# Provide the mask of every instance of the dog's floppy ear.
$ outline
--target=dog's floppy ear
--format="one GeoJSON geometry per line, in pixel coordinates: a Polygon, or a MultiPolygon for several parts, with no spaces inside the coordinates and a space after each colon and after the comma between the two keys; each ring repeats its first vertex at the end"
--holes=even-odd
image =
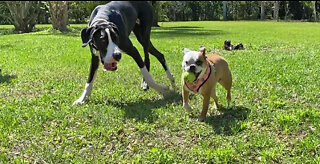
{"type": "Polygon", "coordinates": [[[100,36],[101,39],[106,37],[106,31],[105,30],[101,30],[101,38],[100,36]]]}
{"type": "Polygon", "coordinates": [[[190,49],[186,48],[184,48],[184,54],[185,54],[191,51],[190,49]]]}
{"type": "Polygon", "coordinates": [[[200,46],[199,50],[200,52],[200,54],[199,55],[204,57],[205,59],[206,57],[206,50],[204,46],[200,46]]]}
{"type": "Polygon", "coordinates": [[[82,29],[81,33],[82,43],[83,41],[82,47],[86,47],[92,40],[94,33],[98,31],[101,28],[94,26],[91,27],[82,29]]]}
{"type": "Polygon", "coordinates": [[[201,54],[202,53],[204,56],[205,54],[205,52],[206,50],[204,46],[200,46],[199,50],[201,54]]]}
{"type": "Polygon", "coordinates": [[[110,33],[112,40],[113,38],[113,42],[118,45],[119,43],[119,31],[116,25],[112,24],[111,26],[112,27],[108,29],[112,32],[110,33]]]}
{"type": "Polygon", "coordinates": [[[82,44],[83,42],[82,47],[86,47],[91,41],[90,35],[92,28],[91,26],[90,28],[86,28],[82,29],[81,34],[82,44]]]}

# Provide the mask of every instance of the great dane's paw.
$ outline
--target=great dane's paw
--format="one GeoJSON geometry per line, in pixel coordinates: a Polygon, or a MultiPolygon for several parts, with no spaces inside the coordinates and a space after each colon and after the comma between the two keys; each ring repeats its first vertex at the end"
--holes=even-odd
{"type": "Polygon", "coordinates": [[[81,105],[85,103],[85,100],[81,99],[77,99],[79,100],[74,101],[73,105],[81,105]]]}
{"type": "Polygon", "coordinates": [[[144,81],[142,81],[141,86],[142,89],[144,90],[148,90],[149,88],[148,84],[144,81]]]}
{"type": "Polygon", "coordinates": [[[201,114],[198,118],[199,123],[200,122],[204,122],[206,118],[201,116],[201,114]]]}
{"type": "Polygon", "coordinates": [[[190,113],[191,113],[193,109],[192,108],[189,104],[184,104],[183,106],[189,114],[190,113]]]}
{"type": "Polygon", "coordinates": [[[176,85],[174,81],[172,82],[171,83],[172,88],[174,91],[178,91],[178,87],[176,85]]]}
{"type": "Polygon", "coordinates": [[[169,86],[163,85],[161,85],[161,90],[160,88],[159,93],[161,93],[164,97],[169,96],[172,92],[172,90],[170,90],[169,86]]]}

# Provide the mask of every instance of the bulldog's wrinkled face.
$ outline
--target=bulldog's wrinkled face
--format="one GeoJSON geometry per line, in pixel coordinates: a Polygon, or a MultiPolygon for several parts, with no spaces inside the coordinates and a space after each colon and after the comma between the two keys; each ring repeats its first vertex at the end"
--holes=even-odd
{"type": "Polygon", "coordinates": [[[91,45],[93,54],[97,56],[100,56],[101,61],[104,66],[104,70],[111,71],[115,71],[117,68],[117,62],[120,61],[121,57],[121,51],[117,45],[113,40],[112,37],[117,37],[112,35],[110,30],[108,28],[104,29],[101,29],[93,35],[92,43],[91,45]]]}
{"type": "Polygon", "coordinates": [[[196,73],[194,74],[199,75],[202,71],[205,65],[205,60],[200,53],[201,52],[196,51],[192,51],[186,48],[184,48],[184,56],[182,64],[183,69],[186,71],[196,73]]]}

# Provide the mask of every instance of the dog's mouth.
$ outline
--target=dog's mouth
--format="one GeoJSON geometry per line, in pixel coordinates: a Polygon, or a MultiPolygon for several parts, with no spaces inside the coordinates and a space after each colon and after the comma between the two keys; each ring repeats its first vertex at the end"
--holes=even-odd
{"type": "Polygon", "coordinates": [[[197,72],[199,73],[195,73],[195,78],[196,76],[195,80],[197,80],[202,71],[197,72]]]}
{"type": "Polygon", "coordinates": [[[117,70],[117,62],[113,62],[109,63],[104,63],[104,71],[113,71],[117,70]]]}

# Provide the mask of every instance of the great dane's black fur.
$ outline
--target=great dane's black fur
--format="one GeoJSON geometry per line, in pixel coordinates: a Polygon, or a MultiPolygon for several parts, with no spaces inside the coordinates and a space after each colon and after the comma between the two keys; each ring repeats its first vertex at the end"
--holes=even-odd
{"type": "MultiPolygon", "coordinates": [[[[92,56],[89,76],[87,82],[92,89],[92,82],[99,65],[99,60],[105,65],[103,58],[105,58],[107,53],[109,41],[111,41],[116,45],[124,52],[132,57],[140,68],[144,78],[150,87],[154,88],[161,93],[167,92],[169,88],[166,86],[161,85],[154,82],[150,75],[141,70],[145,67],[149,72],[150,68],[149,52],[157,58],[167,73],[167,75],[170,80],[172,85],[174,85],[174,79],[169,71],[163,54],[158,51],[152,44],[150,40],[150,35],[153,18],[153,10],[151,5],[146,1],[113,1],[105,5],[98,5],[93,11],[90,18],[89,27],[82,30],[81,35],[84,47],[89,44],[92,56]],[[137,39],[144,49],[145,60],[143,60],[138,51],[133,45],[129,38],[129,34],[133,31],[137,39]],[[106,30],[109,29],[111,38],[109,40],[106,30]],[[147,79],[147,78],[149,78],[149,83],[147,79]]],[[[121,58],[121,53],[112,52],[112,57],[118,62],[121,58]]],[[[82,101],[84,102],[86,98],[82,101]]],[[[148,87],[143,88],[147,89],[148,87]]]]}

